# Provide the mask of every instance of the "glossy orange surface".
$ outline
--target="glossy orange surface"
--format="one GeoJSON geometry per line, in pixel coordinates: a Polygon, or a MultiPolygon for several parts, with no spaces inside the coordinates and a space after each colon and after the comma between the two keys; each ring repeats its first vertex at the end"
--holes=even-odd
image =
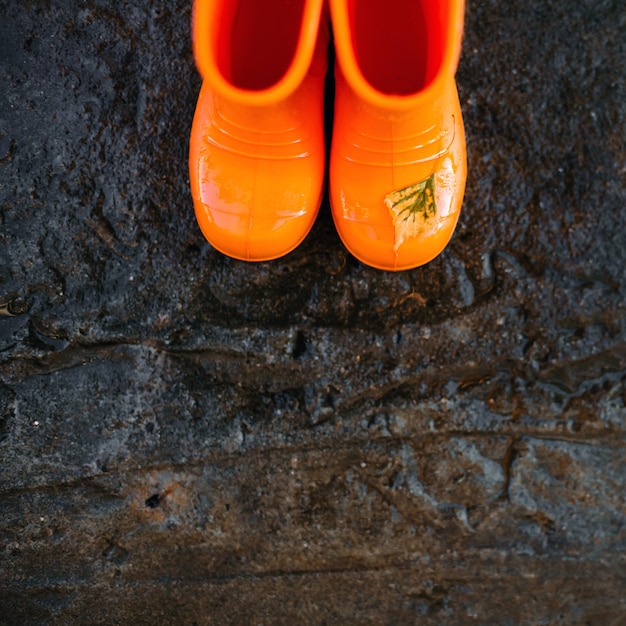
{"type": "Polygon", "coordinates": [[[193,23],[194,54],[203,80],[191,131],[189,160],[191,188],[197,220],[205,237],[216,249],[235,258],[250,261],[270,260],[290,252],[304,239],[313,224],[321,202],[324,174],[323,88],[326,69],[327,27],[320,25],[323,0],[195,0],[193,23]]]}
{"type": "Polygon", "coordinates": [[[331,12],[337,57],[335,111],[330,169],[330,191],[333,216],[339,235],[348,249],[363,262],[383,270],[404,270],[428,263],[443,250],[453,234],[461,209],[467,172],[464,127],[454,76],[460,51],[464,7],[462,0],[401,0],[391,3],[358,2],[354,0],[330,0],[331,12]]]}

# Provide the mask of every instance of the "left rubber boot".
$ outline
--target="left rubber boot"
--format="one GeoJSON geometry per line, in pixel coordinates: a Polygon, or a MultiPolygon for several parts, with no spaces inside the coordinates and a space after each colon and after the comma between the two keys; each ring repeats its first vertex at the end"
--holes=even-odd
{"type": "Polygon", "coordinates": [[[460,53],[464,12],[464,0],[396,0],[389,2],[370,0],[329,0],[336,53],[336,95],[330,170],[330,195],[333,217],[343,244],[362,262],[382,270],[405,270],[425,264],[440,254],[451,238],[461,210],[467,173],[465,137],[459,99],[454,78],[460,53]]]}
{"type": "Polygon", "coordinates": [[[249,261],[265,261],[287,254],[303,240],[314,223],[322,198],[325,164],[323,94],[327,62],[328,30],[327,20],[322,20],[324,0],[195,0],[193,10],[193,33],[194,55],[203,80],[191,131],[189,160],[191,188],[197,220],[206,239],[218,250],[234,258],[249,261]]]}

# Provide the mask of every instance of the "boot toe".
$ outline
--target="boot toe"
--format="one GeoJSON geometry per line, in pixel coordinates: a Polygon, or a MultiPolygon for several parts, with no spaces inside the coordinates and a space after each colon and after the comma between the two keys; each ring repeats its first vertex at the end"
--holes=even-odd
{"type": "Polygon", "coordinates": [[[240,168],[240,176],[226,176],[220,181],[215,180],[216,169],[211,170],[211,177],[192,190],[197,220],[205,237],[214,248],[231,257],[247,261],[266,261],[280,257],[290,252],[299,245],[311,229],[319,209],[321,184],[308,177],[285,173],[281,175],[259,172],[258,166],[246,178],[240,168]]]}

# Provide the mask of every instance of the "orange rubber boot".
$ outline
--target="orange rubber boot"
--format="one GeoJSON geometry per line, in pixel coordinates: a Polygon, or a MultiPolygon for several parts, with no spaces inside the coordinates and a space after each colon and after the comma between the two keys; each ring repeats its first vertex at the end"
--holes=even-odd
{"type": "Polygon", "coordinates": [[[456,226],[463,199],[467,169],[465,139],[461,110],[454,77],[460,53],[464,11],[464,0],[395,0],[389,3],[378,0],[329,0],[337,56],[335,110],[330,170],[330,194],[334,221],[343,243],[358,259],[379,269],[398,270],[413,268],[429,262],[445,248],[456,226]]]}
{"type": "Polygon", "coordinates": [[[196,216],[204,236],[218,250],[234,258],[251,261],[271,260],[290,252],[304,239],[312,226],[320,206],[323,187],[325,158],[323,116],[323,93],[327,62],[328,28],[325,20],[320,26],[324,0],[195,0],[192,27],[195,58],[203,80],[191,131],[190,148],[190,181],[196,216]]]}

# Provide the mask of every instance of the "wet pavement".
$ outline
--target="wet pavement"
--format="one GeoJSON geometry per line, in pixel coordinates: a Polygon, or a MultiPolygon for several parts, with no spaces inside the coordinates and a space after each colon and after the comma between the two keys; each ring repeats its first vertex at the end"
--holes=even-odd
{"type": "Polygon", "coordinates": [[[187,171],[188,135],[200,82],[189,49],[189,1],[0,1],[0,622],[4,624],[617,624],[626,618],[626,406],[626,15],[621,0],[563,2],[470,0],[458,81],[469,150],[469,178],[461,220],[449,248],[426,267],[394,274],[368,268],[347,254],[335,233],[327,201],[307,241],[289,256],[270,263],[248,264],[222,257],[203,240],[193,214],[187,171]]]}

